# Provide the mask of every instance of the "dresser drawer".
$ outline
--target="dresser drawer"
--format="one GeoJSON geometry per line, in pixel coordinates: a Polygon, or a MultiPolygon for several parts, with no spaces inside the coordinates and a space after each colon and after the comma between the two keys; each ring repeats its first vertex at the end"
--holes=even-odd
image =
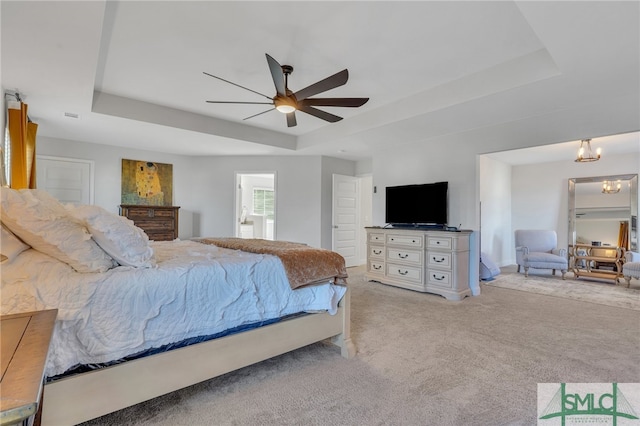
{"type": "Polygon", "coordinates": [[[149,240],[156,241],[171,241],[177,238],[174,233],[175,232],[152,232],[146,231],[144,232],[148,234],[149,240]]]}
{"type": "Polygon", "coordinates": [[[127,210],[127,217],[133,220],[144,218],[166,218],[173,219],[175,216],[175,210],[171,209],[159,209],[152,207],[146,207],[141,206],[137,207],[129,207],[127,210]]]}
{"type": "Polygon", "coordinates": [[[382,246],[369,246],[369,256],[372,258],[377,258],[384,259],[384,247],[382,246]]]}
{"type": "Polygon", "coordinates": [[[158,206],[136,205],[120,205],[120,214],[133,221],[135,225],[143,230],[148,236],[150,240],[159,241],[168,241],[178,239],[178,212],[179,206],[158,206]]]}
{"type": "Polygon", "coordinates": [[[427,283],[438,286],[451,288],[452,284],[451,276],[451,272],[429,269],[428,274],[427,283]]]}
{"type": "Polygon", "coordinates": [[[452,249],[452,240],[451,238],[441,237],[428,237],[428,248],[452,249]]]}
{"type": "Polygon", "coordinates": [[[368,271],[372,273],[383,274],[384,274],[384,263],[382,262],[375,261],[371,260],[373,261],[369,261],[368,267],[368,271]]]}
{"type": "Polygon", "coordinates": [[[376,242],[379,243],[383,244],[385,241],[385,235],[382,233],[370,233],[369,236],[369,242],[376,243],[376,242]]]}
{"type": "Polygon", "coordinates": [[[387,244],[397,246],[403,246],[419,248],[423,247],[423,236],[411,236],[392,234],[387,236],[387,244]]]}
{"type": "Polygon", "coordinates": [[[399,279],[418,283],[422,283],[422,268],[403,265],[393,264],[387,264],[387,276],[391,278],[399,279]]]}
{"type": "Polygon", "coordinates": [[[428,259],[427,263],[429,267],[434,267],[446,269],[451,269],[452,263],[452,257],[451,253],[441,252],[437,252],[433,251],[428,253],[427,258],[428,259]]]}
{"type": "Polygon", "coordinates": [[[148,232],[163,231],[173,231],[175,224],[173,220],[140,220],[134,219],[134,224],[140,228],[148,232]]]}
{"type": "Polygon", "coordinates": [[[387,261],[399,261],[411,263],[418,265],[422,265],[422,260],[423,252],[419,251],[405,250],[401,249],[389,248],[387,250],[387,261]]]}

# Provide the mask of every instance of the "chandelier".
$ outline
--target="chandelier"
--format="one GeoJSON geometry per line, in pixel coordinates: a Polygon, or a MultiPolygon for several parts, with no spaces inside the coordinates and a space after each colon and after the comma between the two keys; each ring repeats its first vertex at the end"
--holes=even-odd
{"type": "Polygon", "coordinates": [[[615,182],[606,180],[603,182],[602,189],[602,193],[607,194],[614,194],[620,192],[621,188],[621,183],[619,180],[615,182]]]}
{"type": "Polygon", "coordinates": [[[602,149],[598,148],[595,155],[593,153],[590,142],[591,142],[591,139],[583,139],[580,143],[580,147],[575,162],[591,162],[599,160],[601,156],[601,150],[602,149]]]}

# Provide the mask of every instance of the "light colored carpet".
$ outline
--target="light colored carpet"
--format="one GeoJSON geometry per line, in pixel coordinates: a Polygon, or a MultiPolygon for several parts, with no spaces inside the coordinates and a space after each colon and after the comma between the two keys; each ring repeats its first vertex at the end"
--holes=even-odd
{"type": "Polygon", "coordinates": [[[631,286],[626,288],[626,282],[622,279],[621,281],[625,286],[615,284],[613,280],[598,280],[582,278],[576,280],[571,272],[567,272],[565,281],[561,279],[561,274],[557,271],[555,276],[549,271],[530,270],[528,278],[522,273],[516,272],[516,266],[501,268],[501,274],[495,277],[493,281],[482,282],[485,285],[546,295],[629,309],[640,310],[640,281],[632,279],[631,286]]]}
{"type": "Polygon", "coordinates": [[[327,343],[317,343],[92,421],[86,425],[449,425],[531,425],[537,423],[537,383],[640,382],[640,311],[483,285],[481,295],[453,303],[441,297],[363,281],[363,267],[349,269],[352,294],[352,335],[358,350],[356,357],[348,360],[341,357],[337,348],[327,343]]]}

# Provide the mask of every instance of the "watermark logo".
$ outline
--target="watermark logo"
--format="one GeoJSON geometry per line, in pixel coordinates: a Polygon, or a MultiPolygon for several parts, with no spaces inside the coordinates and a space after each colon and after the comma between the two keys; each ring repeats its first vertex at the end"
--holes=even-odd
{"type": "Polygon", "coordinates": [[[587,425],[640,426],[640,418],[637,413],[640,412],[640,383],[539,383],[538,388],[538,425],[546,426],[587,425]]]}

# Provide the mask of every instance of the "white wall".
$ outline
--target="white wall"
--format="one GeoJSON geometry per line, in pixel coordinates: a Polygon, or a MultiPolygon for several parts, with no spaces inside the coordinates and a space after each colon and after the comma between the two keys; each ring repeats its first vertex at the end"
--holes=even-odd
{"type": "MultiPolygon", "coordinates": [[[[369,227],[373,225],[372,212],[373,186],[373,179],[371,175],[366,175],[364,176],[359,176],[360,180],[360,218],[361,228],[369,227]]],[[[359,237],[360,243],[360,260],[361,264],[366,264],[366,241],[367,243],[366,232],[361,232],[359,237]]]]}
{"type": "Polygon", "coordinates": [[[315,247],[331,248],[331,227],[323,223],[322,217],[331,217],[331,184],[327,187],[325,179],[333,173],[350,174],[355,173],[355,162],[340,160],[334,161],[318,156],[269,156],[195,157],[166,154],[43,137],[38,137],[38,154],[95,161],[95,204],[117,214],[121,198],[121,159],[138,159],[173,164],[174,190],[173,203],[180,206],[179,236],[183,239],[200,236],[234,236],[234,226],[235,172],[277,172],[276,203],[277,239],[303,242],[315,247]]]}
{"type": "Polygon", "coordinates": [[[512,244],[509,232],[512,228],[512,213],[511,179],[512,166],[485,156],[480,156],[479,163],[479,170],[481,214],[481,233],[480,238],[481,252],[486,254],[490,259],[499,266],[506,266],[511,258],[512,244]]]}
{"type": "Polygon", "coordinates": [[[193,222],[193,235],[204,236],[232,236],[235,214],[234,206],[235,176],[236,172],[251,173],[276,172],[276,214],[277,222],[276,229],[276,239],[303,242],[315,247],[321,247],[321,169],[321,157],[275,157],[235,156],[233,157],[197,157],[192,160],[193,168],[189,173],[192,182],[189,191],[197,195],[197,199],[193,201],[192,210],[198,213],[193,222]]]}

